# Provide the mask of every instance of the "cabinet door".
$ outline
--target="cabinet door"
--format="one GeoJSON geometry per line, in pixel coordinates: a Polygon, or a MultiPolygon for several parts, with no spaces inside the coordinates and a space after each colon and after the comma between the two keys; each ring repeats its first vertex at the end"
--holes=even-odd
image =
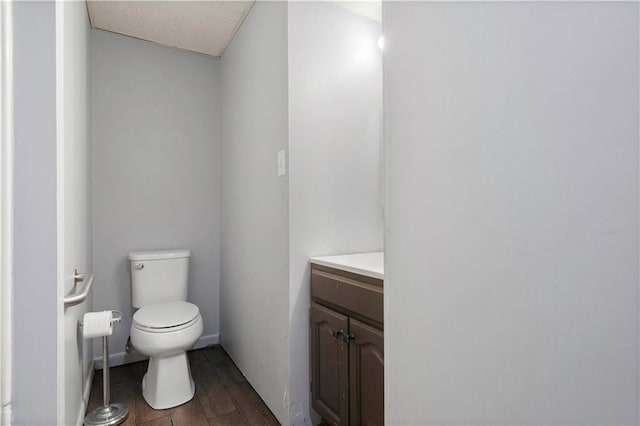
{"type": "Polygon", "coordinates": [[[321,415],[323,419],[333,425],[348,425],[348,362],[347,345],[344,340],[348,325],[347,317],[316,304],[312,302],[310,311],[311,323],[310,337],[311,355],[311,390],[312,406],[317,413],[321,415]]]}
{"type": "Polygon", "coordinates": [[[377,425],[383,425],[384,421],[384,348],[383,331],[377,329],[361,323],[356,320],[350,319],[350,356],[350,425],[355,426],[364,425],[368,426],[377,425]]]}

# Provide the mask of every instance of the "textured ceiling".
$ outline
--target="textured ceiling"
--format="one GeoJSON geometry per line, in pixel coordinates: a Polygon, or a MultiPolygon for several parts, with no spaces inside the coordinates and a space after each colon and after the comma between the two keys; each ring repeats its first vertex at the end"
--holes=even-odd
{"type": "Polygon", "coordinates": [[[191,1],[187,0],[175,1],[113,1],[87,0],[92,27],[158,43],[164,45],[197,52],[216,57],[220,57],[252,6],[253,1],[191,1]]]}

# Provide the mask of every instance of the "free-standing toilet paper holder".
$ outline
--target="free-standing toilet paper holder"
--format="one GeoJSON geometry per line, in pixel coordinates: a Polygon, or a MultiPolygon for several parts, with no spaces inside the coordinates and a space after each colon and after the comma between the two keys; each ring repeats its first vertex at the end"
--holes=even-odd
{"type": "MultiPolygon", "coordinates": [[[[95,409],[88,414],[84,420],[84,425],[92,425],[111,426],[120,424],[125,421],[129,413],[128,408],[125,403],[111,403],[110,398],[109,354],[108,336],[103,336],[103,406],[95,409]]],[[[112,315],[116,314],[119,315],[111,318],[111,323],[122,322],[122,313],[118,311],[112,311],[112,315]]]]}

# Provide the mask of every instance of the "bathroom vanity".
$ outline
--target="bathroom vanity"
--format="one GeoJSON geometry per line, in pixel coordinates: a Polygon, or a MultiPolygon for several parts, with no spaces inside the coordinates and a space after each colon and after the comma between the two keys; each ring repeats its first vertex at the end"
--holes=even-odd
{"type": "Polygon", "coordinates": [[[384,279],[383,252],[350,255],[318,257],[311,258],[310,355],[311,400],[313,409],[327,422],[332,425],[382,425],[384,421],[384,346],[383,323],[383,283],[384,279]]]}

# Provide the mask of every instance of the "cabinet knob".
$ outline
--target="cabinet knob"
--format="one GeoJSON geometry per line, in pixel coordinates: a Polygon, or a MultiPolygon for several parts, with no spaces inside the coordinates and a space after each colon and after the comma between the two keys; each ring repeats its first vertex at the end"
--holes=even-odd
{"type": "Polygon", "coordinates": [[[336,331],[332,331],[332,336],[337,339],[341,339],[344,335],[344,331],[342,330],[338,330],[336,331]]]}

